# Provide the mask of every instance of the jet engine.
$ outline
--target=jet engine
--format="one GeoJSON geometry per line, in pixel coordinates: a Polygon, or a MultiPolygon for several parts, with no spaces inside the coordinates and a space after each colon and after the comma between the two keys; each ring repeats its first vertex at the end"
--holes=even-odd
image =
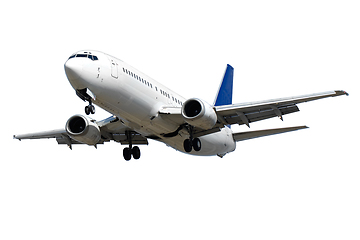
{"type": "Polygon", "coordinates": [[[89,118],[81,115],[73,115],[67,122],[65,128],[70,137],[79,142],[84,143],[90,145],[96,145],[99,141],[101,138],[101,134],[98,125],[89,118]]]}
{"type": "Polygon", "coordinates": [[[183,105],[182,110],[182,115],[187,123],[193,126],[206,130],[213,128],[217,121],[217,115],[212,106],[206,102],[201,100],[197,98],[191,98],[186,101],[183,105]]]}

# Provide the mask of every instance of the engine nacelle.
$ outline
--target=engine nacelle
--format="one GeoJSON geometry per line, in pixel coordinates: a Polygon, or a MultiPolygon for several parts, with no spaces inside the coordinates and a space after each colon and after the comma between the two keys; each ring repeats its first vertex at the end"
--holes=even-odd
{"type": "Polygon", "coordinates": [[[77,141],[90,145],[96,145],[99,141],[101,139],[101,135],[100,130],[97,124],[91,121],[91,119],[87,117],[80,115],[73,115],[67,122],[65,128],[70,137],[77,141]]]}
{"type": "Polygon", "coordinates": [[[191,98],[186,101],[183,105],[182,110],[182,115],[187,123],[188,123],[193,126],[206,130],[213,128],[217,121],[217,115],[212,106],[206,102],[196,98],[191,98]]]}

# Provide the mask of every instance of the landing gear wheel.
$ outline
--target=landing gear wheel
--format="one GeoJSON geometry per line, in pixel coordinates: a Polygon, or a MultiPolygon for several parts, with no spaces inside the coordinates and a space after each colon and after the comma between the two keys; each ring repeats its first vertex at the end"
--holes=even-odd
{"type": "Polygon", "coordinates": [[[134,159],[137,159],[135,160],[139,159],[141,154],[140,155],[140,150],[138,146],[136,146],[132,148],[131,153],[132,151],[132,157],[133,155],[134,159]]]}
{"type": "Polygon", "coordinates": [[[127,147],[123,149],[123,156],[126,161],[132,160],[131,159],[131,149],[127,147]]]}
{"type": "Polygon", "coordinates": [[[137,146],[132,147],[133,133],[134,132],[128,131],[125,132],[128,142],[129,140],[129,147],[124,148],[123,151],[123,155],[125,160],[128,161],[130,160],[133,155],[134,160],[135,159],[139,159],[140,157],[141,156],[139,147],[137,146]]]}
{"type": "Polygon", "coordinates": [[[192,151],[192,141],[189,139],[187,139],[185,140],[183,146],[184,144],[184,148],[185,152],[189,153],[190,152],[192,151]]]}
{"type": "Polygon", "coordinates": [[[90,105],[89,108],[90,108],[90,112],[91,114],[95,114],[95,107],[92,105],[90,105]]]}
{"type": "Polygon", "coordinates": [[[198,138],[195,138],[195,140],[194,138],[192,142],[193,148],[195,151],[200,151],[201,149],[201,142],[198,138]]]}
{"type": "Polygon", "coordinates": [[[89,115],[91,112],[91,114],[95,114],[95,107],[91,104],[85,107],[85,111],[86,115],[89,115]]]}
{"type": "Polygon", "coordinates": [[[89,115],[91,111],[89,106],[87,106],[86,105],[85,110],[86,115],[89,115]]]}

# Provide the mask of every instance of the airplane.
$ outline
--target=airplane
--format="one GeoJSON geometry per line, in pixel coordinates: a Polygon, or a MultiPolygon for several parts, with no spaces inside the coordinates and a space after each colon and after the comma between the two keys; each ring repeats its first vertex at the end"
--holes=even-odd
{"type": "Polygon", "coordinates": [[[235,150],[237,142],[245,140],[309,128],[305,126],[299,126],[234,133],[231,128],[232,124],[245,125],[250,128],[250,124],[262,120],[277,117],[283,120],[283,115],[299,111],[297,104],[324,98],[348,95],[346,91],[338,90],[299,96],[236,104],[232,104],[233,92],[233,82],[234,68],[228,64],[213,104],[208,103],[200,98],[185,98],[119,59],[107,54],[97,51],[86,50],[77,52],[69,57],[64,65],[67,78],[79,98],[88,103],[84,110],[86,115],[78,114],[70,117],[62,129],[41,132],[28,134],[14,135],[17,140],[28,139],[55,138],[58,144],[66,144],[71,149],[74,144],[85,144],[96,147],[100,144],[111,141],[115,141],[128,146],[123,149],[123,157],[127,161],[140,158],[140,149],[137,145],[148,145],[148,139],[159,141],[181,152],[193,155],[204,156],[222,156],[235,150]],[[95,105],[105,110],[112,116],[100,121],[96,121],[88,115],[95,113],[95,105]]]}

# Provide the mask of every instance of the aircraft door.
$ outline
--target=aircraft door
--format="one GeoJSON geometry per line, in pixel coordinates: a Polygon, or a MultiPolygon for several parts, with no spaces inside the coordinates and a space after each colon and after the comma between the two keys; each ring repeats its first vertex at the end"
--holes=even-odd
{"type": "Polygon", "coordinates": [[[111,76],[117,79],[118,77],[118,64],[112,59],[110,59],[111,65],[111,76]]]}

